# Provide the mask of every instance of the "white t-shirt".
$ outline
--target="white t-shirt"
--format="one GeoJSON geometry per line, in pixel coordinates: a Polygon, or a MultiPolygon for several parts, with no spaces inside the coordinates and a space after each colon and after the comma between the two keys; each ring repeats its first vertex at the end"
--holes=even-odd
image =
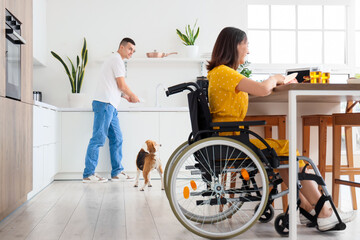
{"type": "Polygon", "coordinates": [[[121,77],[125,77],[126,70],[125,69],[125,65],[123,60],[118,52],[116,52],[108,59],[102,64],[101,72],[98,83],[95,93],[94,100],[102,102],[109,103],[116,108],[117,108],[120,102],[121,96],[121,91],[118,87],[116,80],[116,78],[121,77]]]}

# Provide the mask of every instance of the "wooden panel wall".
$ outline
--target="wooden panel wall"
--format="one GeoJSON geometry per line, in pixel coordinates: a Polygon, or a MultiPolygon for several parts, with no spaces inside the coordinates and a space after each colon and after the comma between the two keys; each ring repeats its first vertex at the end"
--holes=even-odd
{"type": "MultiPolygon", "coordinates": [[[[3,96],[4,98],[5,94],[5,88],[6,84],[5,79],[6,74],[5,71],[5,26],[5,18],[1,17],[0,18],[0,64],[0,97],[3,96]]],[[[0,0],[0,16],[4,16],[5,14],[5,2],[2,0],[0,0]]]]}
{"type": "Polygon", "coordinates": [[[33,60],[32,45],[32,0],[0,0],[0,62],[0,221],[27,200],[27,193],[32,190],[32,177],[33,122],[32,77],[32,64],[33,60]],[[4,17],[6,8],[11,12],[23,23],[22,27],[22,35],[27,42],[21,49],[22,53],[22,61],[21,72],[22,76],[21,91],[21,102],[5,98],[5,54],[5,24],[4,17]]]}
{"type": "Polygon", "coordinates": [[[32,118],[32,105],[11,100],[11,99],[0,97],[0,109],[7,114],[0,114],[0,128],[1,132],[0,137],[0,206],[0,220],[15,209],[26,200],[28,191],[29,193],[32,189],[32,133],[32,118]]]}

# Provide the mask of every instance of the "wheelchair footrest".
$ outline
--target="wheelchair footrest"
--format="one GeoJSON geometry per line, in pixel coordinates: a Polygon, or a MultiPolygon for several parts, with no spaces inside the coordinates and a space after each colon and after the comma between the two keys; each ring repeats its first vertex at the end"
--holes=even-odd
{"type": "MultiPolygon", "coordinates": [[[[346,224],[342,222],[339,223],[334,226],[334,228],[324,231],[321,232],[334,231],[341,231],[346,229],[346,224]]],[[[322,230],[317,229],[320,231],[322,230]]]]}

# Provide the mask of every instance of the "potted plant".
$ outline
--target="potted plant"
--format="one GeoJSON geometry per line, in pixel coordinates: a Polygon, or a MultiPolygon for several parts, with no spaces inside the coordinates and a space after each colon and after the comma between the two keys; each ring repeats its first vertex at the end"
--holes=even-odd
{"type": "Polygon", "coordinates": [[[176,29],[177,34],[180,38],[185,46],[186,46],[187,52],[187,56],[193,58],[197,57],[198,55],[198,46],[194,44],[199,34],[199,26],[196,30],[196,27],[197,21],[196,21],[192,29],[188,24],[185,28],[185,34],[184,34],[178,29],[176,29]]]}
{"type": "Polygon", "coordinates": [[[237,70],[239,73],[248,78],[251,77],[252,72],[251,70],[247,68],[250,64],[251,63],[246,60],[244,64],[240,64],[237,70]]]}
{"type": "Polygon", "coordinates": [[[85,72],[85,68],[87,64],[88,60],[88,52],[86,38],[84,38],[83,47],[82,46],[81,57],[81,62],[79,56],[77,56],[76,60],[76,64],[75,66],[69,57],[67,57],[70,63],[70,67],[67,66],[67,65],[60,56],[56,53],[52,51],[51,52],[51,53],[63,66],[68,77],[71,87],[71,94],[68,95],[69,97],[70,106],[75,107],[81,107],[83,104],[84,98],[84,94],[80,93],[84,77],[85,72]]]}

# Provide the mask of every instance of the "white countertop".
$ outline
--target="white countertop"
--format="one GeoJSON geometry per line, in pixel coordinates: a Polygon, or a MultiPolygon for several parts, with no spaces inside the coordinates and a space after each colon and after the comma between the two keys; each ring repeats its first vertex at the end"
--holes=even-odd
{"type": "MultiPolygon", "coordinates": [[[[137,107],[125,107],[117,108],[118,112],[187,112],[189,111],[188,107],[150,107],[141,106],[137,107]]],[[[37,101],[34,101],[34,105],[37,106],[49,109],[60,112],[92,112],[92,108],[59,108],[55,106],[45,103],[37,101]]]]}

